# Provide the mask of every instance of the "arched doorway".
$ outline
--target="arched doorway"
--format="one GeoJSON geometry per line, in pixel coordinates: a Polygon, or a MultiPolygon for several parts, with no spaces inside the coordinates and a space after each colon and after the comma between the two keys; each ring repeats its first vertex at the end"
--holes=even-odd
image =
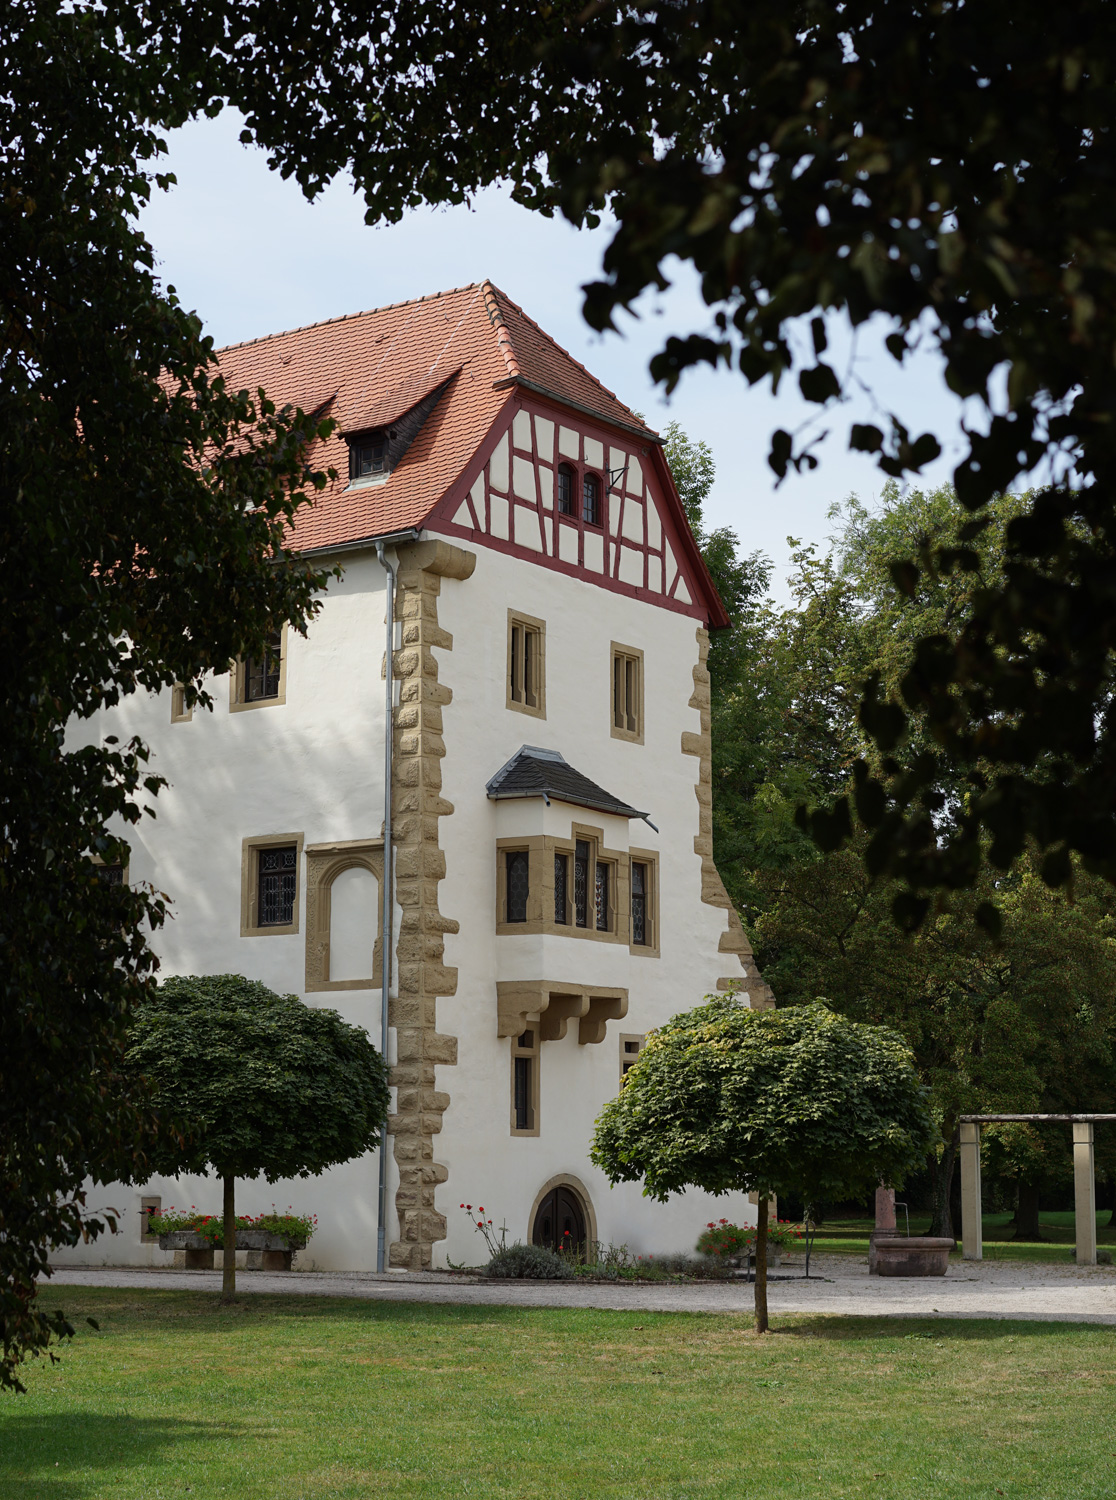
{"type": "Polygon", "coordinates": [[[556,1251],[576,1249],[584,1252],[586,1244],[586,1214],[579,1196],[570,1184],[563,1182],[550,1187],[542,1196],[535,1211],[531,1237],[533,1243],[556,1251]]]}

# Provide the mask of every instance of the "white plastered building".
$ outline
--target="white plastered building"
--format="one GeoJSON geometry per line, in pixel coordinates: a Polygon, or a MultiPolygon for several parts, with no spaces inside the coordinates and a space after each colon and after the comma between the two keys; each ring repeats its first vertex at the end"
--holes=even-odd
{"type": "MultiPolygon", "coordinates": [[[[720,988],[739,987],[756,1007],[772,1003],[712,859],[708,631],[727,622],[689,530],[657,436],[489,282],[231,347],[219,356],[227,380],[335,418],[338,430],[311,460],[341,476],[298,515],[294,543],[317,562],[341,564],[306,638],[287,630],[263,658],[232,665],[213,711],[184,712],[180,694],[132,697],[83,730],[143,737],[167,783],[152,818],[129,830],[128,881],[146,881],[169,896],[173,917],[154,937],[163,974],[238,972],[337,1011],[381,1041],[386,762],[390,759],[388,1052],[393,1078],[383,1238],[388,1266],[407,1270],[478,1260],[483,1250],[461,1203],[479,1206],[514,1238],[554,1244],[566,1236],[627,1244],[634,1254],[689,1251],[709,1218],[754,1219],[745,1199],[689,1192],[660,1206],[634,1185],[612,1187],[588,1159],[594,1121],[651,1029],[720,988]],[[391,745],[385,745],[388,589],[393,576],[391,745]]],[[[238,1183],[239,1212],[292,1207],[318,1215],[318,1231],[298,1263],[330,1270],[376,1268],[378,1152],[311,1179],[238,1183]]],[[[172,1256],[143,1235],[145,1203],[219,1211],[220,1183],[195,1177],[91,1188],[90,1203],[122,1210],[121,1233],[57,1255],[61,1263],[169,1264],[172,1256]]]]}

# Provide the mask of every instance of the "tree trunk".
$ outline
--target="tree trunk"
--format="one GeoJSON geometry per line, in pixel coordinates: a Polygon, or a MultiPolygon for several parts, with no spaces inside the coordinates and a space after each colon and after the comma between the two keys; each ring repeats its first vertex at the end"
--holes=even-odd
{"type": "Polygon", "coordinates": [[[235,1180],[234,1175],[225,1175],[223,1181],[223,1271],[221,1301],[228,1302],[234,1300],[236,1288],[235,1274],[236,1264],[236,1249],[235,1180]]]}
{"type": "Polygon", "coordinates": [[[1020,1181],[1018,1192],[1018,1202],[1015,1215],[1015,1232],[1013,1239],[1017,1241],[1037,1242],[1042,1239],[1039,1226],[1039,1190],[1037,1184],[1020,1181]]]}
{"type": "Polygon", "coordinates": [[[767,1296],[767,1237],[769,1218],[769,1202],[766,1193],[761,1191],[758,1195],[758,1215],[755,1257],[754,1300],[755,1316],[755,1333],[765,1335],[769,1330],[767,1296]]]}
{"type": "Polygon", "coordinates": [[[947,1145],[940,1159],[932,1158],[930,1163],[932,1184],[932,1221],[928,1233],[932,1236],[954,1238],[952,1207],[951,1201],[957,1154],[956,1134],[947,1145]]]}

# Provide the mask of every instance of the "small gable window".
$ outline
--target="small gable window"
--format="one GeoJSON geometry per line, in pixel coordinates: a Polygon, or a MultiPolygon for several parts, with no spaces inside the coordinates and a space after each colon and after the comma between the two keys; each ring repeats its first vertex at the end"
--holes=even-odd
{"type": "Polygon", "coordinates": [[[574,511],[574,484],[575,478],[573,469],[567,464],[560,464],[557,471],[557,507],[560,514],[572,515],[574,511]]]}
{"type": "Polygon", "coordinates": [[[601,523],[600,488],[600,480],[595,474],[587,473],[583,476],[582,489],[582,520],[587,524],[599,527],[601,523]]]}

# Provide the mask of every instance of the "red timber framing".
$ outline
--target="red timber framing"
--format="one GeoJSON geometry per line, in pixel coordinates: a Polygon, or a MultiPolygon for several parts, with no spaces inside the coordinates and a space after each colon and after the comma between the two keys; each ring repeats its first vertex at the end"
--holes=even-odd
{"type": "Polygon", "coordinates": [[[504,407],[465,472],[424,523],[430,529],[499,550],[720,627],[728,622],[688,526],[660,445],[558,404],[516,396],[504,407]],[[595,476],[599,486],[599,526],[583,519],[583,486],[586,476],[595,476]],[[569,468],[572,486],[572,514],[559,512],[558,476],[561,465],[569,468]]]}

